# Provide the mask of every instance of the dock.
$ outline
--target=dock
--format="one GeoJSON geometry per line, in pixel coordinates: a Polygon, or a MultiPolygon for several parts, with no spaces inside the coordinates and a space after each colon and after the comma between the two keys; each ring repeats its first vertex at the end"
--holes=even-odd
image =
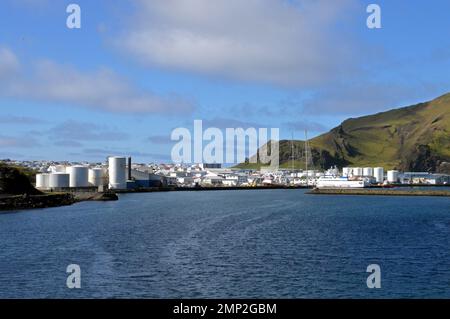
{"type": "Polygon", "coordinates": [[[359,195],[392,196],[429,196],[450,197],[450,190],[431,190],[415,189],[407,190],[403,189],[399,190],[395,189],[364,188],[358,189],[348,189],[338,188],[334,189],[328,188],[330,189],[313,189],[305,194],[320,195],[359,195]]]}
{"type": "Polygon", "coordinates": [[[134,189],[114,190],[114,192],[118,194],[131,193],[141,193],[162,192],[185,191],[215,191],[238,190],[263,190],[286,189],[311,189],[311,187],[301,186],[274,185],[268,185],[266,186],[261,185],[257,186],[226,186],[192,187],[175,187],[177,186],[141,188],[134,189]]]}

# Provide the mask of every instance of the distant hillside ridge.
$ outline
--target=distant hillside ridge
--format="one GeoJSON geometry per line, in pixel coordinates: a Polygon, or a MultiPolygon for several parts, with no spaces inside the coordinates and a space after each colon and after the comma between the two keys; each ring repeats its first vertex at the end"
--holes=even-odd
{"type": "MultiPolygon", "coordinates": [[[[450,92],[431,101],[378,113],[377,114],[348,119],[328,132],[310,140],[311,156],[315,168],[328,168],[333,165],[340,167],[348,166],[369,167],[380,166],[386,169],[398,169],[404,171],[422,171],[450,173],[450,92]]],[[[304,168],[305,164],[304,147],[304,141],[297,141],[281,140],[279,147],[281,168],[304,168]],[[292,157],[292,143],[294,150],[292,157]]],[[[257,168],[261,164],[250,164],[242,163],[236,167],[243,168],[257,168]]]]}

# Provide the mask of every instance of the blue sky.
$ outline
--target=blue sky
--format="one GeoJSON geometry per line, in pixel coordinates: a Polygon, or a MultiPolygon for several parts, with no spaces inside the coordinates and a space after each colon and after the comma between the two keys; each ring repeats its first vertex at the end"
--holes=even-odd
{"type": "Polygon", "coordinates": [[[202,119],[207,126],[225,127],[279,127],[281,138],[302,137],[306,128],[312,136],[323,133],[346,119],[428,100],[450,91],[450,18],[450,2],[445,0],[427,1],[288,0],[150,0],[121,1],[117,0],[73,1],[51,0],[5,0],[0,5],[0,158],[102,161],[107,155],[132,155],[138,162],[168,162],[174,142],[170,141],[170,132],[177,127],[192,127],[194,119],[202,119]],[[76,2],[81,8],[82,29],[67,29],[66,24],[66,6],[76,2]],[[371,2],[381,6],[382,29],[368,29],[366,8],[371,2]]]}

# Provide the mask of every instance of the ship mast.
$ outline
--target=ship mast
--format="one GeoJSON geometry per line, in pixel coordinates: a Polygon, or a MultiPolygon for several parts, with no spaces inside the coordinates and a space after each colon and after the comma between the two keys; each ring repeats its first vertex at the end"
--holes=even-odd
{"type": "Polygon", "coordinates": [[[306,180],[306,185],[308,188],[309,182],[308,165],[308,144],[307,131],[305,128],[305,162],[306,180]]]}
{"type": "Polygon", "coordinates": [[[293,137],[293,133],[291,133],[291,164],[292,168],[291,166],[292,174],[294,171],[294,152],[293,137]]]}

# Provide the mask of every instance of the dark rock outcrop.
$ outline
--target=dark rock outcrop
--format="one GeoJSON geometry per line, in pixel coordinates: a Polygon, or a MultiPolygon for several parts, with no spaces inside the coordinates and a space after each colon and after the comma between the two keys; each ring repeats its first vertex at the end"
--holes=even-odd
{"type": "Polygon", "coordinates": [[[35,189],[31,183],[26,175],[22,173],[16,168],[0,164],[0,194],[20,195],[22,194],[35,195],[42,194],[41,192],[35,189]]]}
{"type": "Polygon", "coordinates": [[[57,207],[61,206],[70,205],[76,202],[72,194],[65,193],[59,194],[30,195],[24,194],[25,195],[4,196],[0,197],[0,211],[11,210],[19,210],[40,208],[57,207]]]}

